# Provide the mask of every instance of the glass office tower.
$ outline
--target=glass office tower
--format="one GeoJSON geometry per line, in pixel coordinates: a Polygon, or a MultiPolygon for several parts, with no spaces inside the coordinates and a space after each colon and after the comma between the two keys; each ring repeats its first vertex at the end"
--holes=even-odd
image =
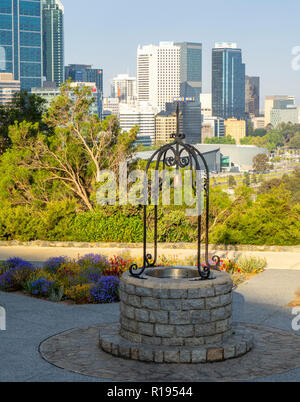
{"type": "Polygon", "coordinates": [[[21,80],[21,89],[25,90],[29,90],[33,87],[42,87],[42,29],[41,0],[0,0],[0,72],[8,73],[12,73],[15,80],[21,80]]]}
{"type": "Polygon", "coordinates": [[[259,116],[260,96],[260,78],[258,77],[254,77],[246,76],[246,112],[248,116],[253,116],[257,117],[259,116]]]}
{"type": "Polygon", "coordinates": [[[202,43],[183,42],[181,43],[175,43],[175,45],[180,47],[180,96],[186,98],[195,98],[195,102],[200,102],[200,95],[202,92],[202,43]]]}
{"type": "Polygon", "coordinates": [[[198,102],[190,100],[182,100],[166,103],[166,112],[170,114],[176,114],[177,106],[179,104],[180,111],[179,118],[179,129],[180,133],[185,134],[185,139],[187,143],[193,144],[197,144],[201,143],[201,129],[202,125],[201,112],[201,106],[199,100],[198,102]]]}
{"type": "Polygon", "coordinates": [[[58,87],[64,82],[64,8],[60,0],[42,0],[43,12],[43,74],[48,82],[55,82],[58,87]]]}
{"type": "Polygon", "coordinates": [[[212,51],[212,112],[213,116],[220,117],[224,119],[232,118],[243,119],[245,118],[245,64],[242,63],[242,51],[236,47],[236,44],[230,43],[219,43],[212,51]]]}

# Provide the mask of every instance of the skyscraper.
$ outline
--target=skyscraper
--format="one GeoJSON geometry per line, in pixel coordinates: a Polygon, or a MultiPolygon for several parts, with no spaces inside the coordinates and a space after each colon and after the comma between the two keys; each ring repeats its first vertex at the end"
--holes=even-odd
{"type": "Polygon", "coordinates": [[[180,133],[185,134],[185,138],[187,143],[196,144],[201,142],[201,128],[202,124],[201,113],[201,106],[199,100],[198,102],[190,100],[183,100],[186,98],[177,98],[179,99],[172,102],[166,104],[166,111],[169,113],[176,113],[178,103],[180,112],[179,117],[179,127],[180,133]]]}
{"type": "Polygon", "coordinates": [[[0,73],[12,73],[15,80],[20,80],[21,84],[21,89],[29,90],[33,87],[41,87],[43,74],[42,69],[42,11],[41,0],[0,0],[0,73]]]}
{"type": "Polygon", "coordinates": [[[181,43],[176,43],[174,44],[180,47],[180,96],[185,98],[189,97],[194,98],[199,103],[200,94],[202,93],[202,43],[183,42],[181,43]]]}
{"type": "Polygon", "coordinates": [[[258,77],[252,77],[246,76],[246,112],[248,116],[257,117],[259,116],[260,94],[260,78],[258,77]]]}
{"type": "Polygon", "coordinates": [[[159,46],[152,45],[141,47],[139,45],[137,52],[137,84],[138,100],[149,102],[152,106],[157,107],[160,111],[165,110],[166,102],[173,102],[173,99],[180,96],[180,46],[175,46],[173,42],[160,42],[159,46]]]}
{"type": "Polygon", "coordinates": [[[120,105],[120,126],[123,130],[127,132],[136,125],[139,126],[139,131],[137,135],[136,141],[135,141],[137,145],[152,146],[155,140],[155,117],[158,112],[157,108],[152,106],[146,102],[139,102],[139,103],[130,105],[122,103],[120,105]]]}
{"type": "Polygon", "coordinates": [[[114,98],[118,98],[120,103],[127,103],[131,101],[136,100],[136,79],[135,77],[131,77],[127,74],[120,74],[112,80],[111,91],[111,97],[114,98]]]}
{"type": "Polygon", "coordinates": [[[101,119],[102,115],[103,91],[103,69],[92,69],[92,65],[85,65],[71,64],[65,67],[65,78],[66,80],[70,79],[74,82],[84,82],[95,83],[96,85],[98,96],[99,112],[98,114],[101,119]]]}
{"type": "Polygon", "coordinates": [[[43,74],[47,81],[55,82],[58,87],[64,82],[64,8],[60,0],[42,0],[43,12],[43,74]]]}
{"type": "Polygon", "coordinates": [[[213,116],[220,117],[226,119],[230,118],[245,119],[245,64],[242,63],[242,52],[235,43],[216,43],[215,47],[212,51],[212,106],[213,116]]]}

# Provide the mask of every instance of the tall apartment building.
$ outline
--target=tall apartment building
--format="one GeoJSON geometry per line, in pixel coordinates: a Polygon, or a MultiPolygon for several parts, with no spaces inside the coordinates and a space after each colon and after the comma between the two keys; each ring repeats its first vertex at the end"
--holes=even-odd
{"type": "Polygon", "coordinates": [[[108,116],[113,115],[117,116],[119,118],[120,107],[120,103],[118,98],[104,97],[103,102],[103,119],[107,118],[108,116]]]}
{"type": "Polygon", "coordinates": [[[208,117],[212,117],[212,94],[210,93],[200,94],[201,112],[203,119],[204,119],[208,117]]]}
{"type": "Polygon", "coordinates": [[[131,77],[127,74],[120,74],[112,80],[111,89],[111,97],[114,98],[118,98],[120,103],[128,103],[133,101],[136,100],[137,96],[136,79],[135,77],[131,77]]]}
{"type": "Polygon", "coordinates": [[[29,90],[33,87],[42,87],[43,74],[42,33],[42,5],[41,0],[0,0],[0,73],[12,73],[15,80],[20,81],[22,90],[29,90]]]}
{"type": "Polygon", "coordinates": [[[158,144],[164,143],[168,143],[173,140],[172,139],[172,134],[176,133],[177,125],[177,117],[175,113],[170,113],[163,111],[160,112],[160,113],[156,115],[155,122],[156,126],[155,127],[155,142],[158,144]]]}
{"type": "Polygon", "coordinates": [[[238,120],[234,118],[231,118],[224,121],[225,128],[225,132],[226,136],[230,136],[234,138],[236,142],[237,145],[239,145],[242,138],[246,137],[247,128],[245,120],[238,120]]]}
{"type": "Polygon", "coordinates": [[[271,119],[271,111],[274,109],[280,110],[284,110],[290,107],[293,108],[295,105],[295,97],[293,96],[282,96],[278,95],[280,96],[266,96],[265,103],[265,126],[267,126],[271,123],[273,125],[271,119]]]}
{"type": "Polygon", "coordinates": [[[245,92],[246,100],[245,98],[246,106],[246,114],[250,117],[258,117],[259,115],[260,97],[260,78],[258,77],[254,77],[246,76],[246,83],[245,92]]]}
{"type": "Polygon", "coordinates": [[[166,102],[173,102],[173,99],[180,96],[180,46],[176,46],[173,42],[160,42],[159,46],[151,45],[140,47],[139,45],[137,52],[137,84],[138,100],[148,102],[154,107],[158,108],[160,111],[165,110],[166,102]]]}
{"type": "Polygon", "coordinates": [[[128,131],[135,126],[139,126],[139,130],[136,141],[137,144],[141,144],[146,146],[150,146],[154,143],[155,139],[155,117],[159,110],[146,102],[138,102],[135,104],[120,104],[120,126],[123,131],[128,131]]]}
{"type": "Polygon", "coordinates": [[[184,42],[176,43],[174,44],[180,47],[180,96],[186,98],[195,98],[196,101],[199,102],[202,91],[202,43],[184,42]]]}
{"type": "Polygon", "coordinates": [[[185,98],[190,98],[199,103],[202,90],[202,43],[184,42],[177,43],[169,42],[160,42],[159,46],[151,45],[138,47],[137,54],[137,86],[138,100],[149,102],[153,105],[161,110],[165,110],[165,106],[167,102],[173,102],[174,98],[182,97],[185,98]]]}
{"type": "Polygon", "coordinates": [[[221,42],[215,44],[215,47],[212,51],[212,110],[213,116],[220,117],[226,119],[230,118],[245,119],[245,65],[242,61],[242,52],[235,43],[225,43],[221,42]]]}
{"type": "Polygon", "coordinates": [[[0,105],[2,105],[10,102],[13,98],[14,94],[20,91],[20,81],[14,80],[13,78],[13,74],[11,73],[0,73],[0,105]]]}
{"type": "Polygon", "coordinates": [[[51,82],[55,82],[58,87],[64,82],[64,8],[60,0],[42,0],[43,14],[43,74],[47,81],[51,82]]]}
{"type": "Polygon", "coordinates": [[[70,64],[70,65],[65,67],[65,80],[71,79],[74,82],[95,83],[97,90],[98,101],[99,109],[99,117],[102,118],[102,113],[103,91],[103,69],[93,69],[91,65],[70,64]]]}

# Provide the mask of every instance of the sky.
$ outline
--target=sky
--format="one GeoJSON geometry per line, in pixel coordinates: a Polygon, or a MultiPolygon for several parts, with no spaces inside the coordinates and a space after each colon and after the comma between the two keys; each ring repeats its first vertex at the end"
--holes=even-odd
{"type": "Polygon", "coordinates": [[[242,50],[247,75],[261,76],[261,109],[265,95],[294,95],[300,107],[300,60],[294,60],[294,65],[299,68],[292,68],[292,63],[296,56],[291,53],[296,46],[295,52],[300,55],[300,0],[153,0],[116,0],[112,1],[90,0],[62,0],[65,10],[65,64],[74,63],[91,64],[96,68],[104,68],[104,95],[110,96],[110,80],[118,74],[127,73],[136,77],[136,51],[138,45],[157,44],[161,41],[170,41],[179,42],[184,41],[199,42],[203,43],[203,93],[211,92],[211,51],[215,42],[224,41],[236,42],[242,50]]]}

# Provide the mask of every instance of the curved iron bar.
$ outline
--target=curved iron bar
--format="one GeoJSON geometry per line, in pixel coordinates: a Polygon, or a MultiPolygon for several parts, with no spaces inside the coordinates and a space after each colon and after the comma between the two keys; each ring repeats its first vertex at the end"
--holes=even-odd
{"type": "MultiPolygon", "coordinates": [[[[163,170],[166,167],[175,167],[176,171],[189,167],[192,173],[191,178],[193,191],[197,196],[197,172],[201,171],[198,157],[202,160],[205,170],[204,187],[206,202],[205,240],[205,264],[201,265],[201,246],[202,226],[200,208],[198,211],[198,228],[197,251],[197,266],[200,278],[201,280],[214,279],[210,269],[219,270],[220,262],[220,258],[216,255],[212,257],[212,261],[216,263],[215,265],[210,264],[208,254],[209,209],[209,171],[207,163],[205,159],[198,149],[191,145],[184,143],[185,134],[179,134],[179,108],[177,108],[177,133],[173,135],[174,139],[172,143],[167,144],[155,151],[148,161],[145,172],[145,177],[148,182],[148,174],[150,166],[156,156],[156,166],[155,171],[158,172],[160,162],[163,162],[163,170]],[[193,175],[196,171],[196,177],[195,182],[193,175]],[[188,155],[182,155],[185,150],[188,155]],[[168,155],[169,152],[174,155],[168,155]]],[[[157,232],[158,210],[159,190],[158,191],[158,200],[156,200],[154,210],[154,257],[147,252],[147,215],[148,193],[145,194],[144,217],[144,222],[143,261],[143,266],[139,268],[137,264],[132,264],[129,269],[131,275],[140,279],[146,268],[153,267],[156,265],[157,257],[157,232]]],[[[162,189],[159,182],[159,173],[158,176],[158,189],[162,189]]],[[[156,185],[157,176],[155,176],[155,187],[156,185]]],[[[198,197],[198,209],[200,200],[198,197]]],[[[145,190],[147,192],[147,185],[145,190]]]]}

